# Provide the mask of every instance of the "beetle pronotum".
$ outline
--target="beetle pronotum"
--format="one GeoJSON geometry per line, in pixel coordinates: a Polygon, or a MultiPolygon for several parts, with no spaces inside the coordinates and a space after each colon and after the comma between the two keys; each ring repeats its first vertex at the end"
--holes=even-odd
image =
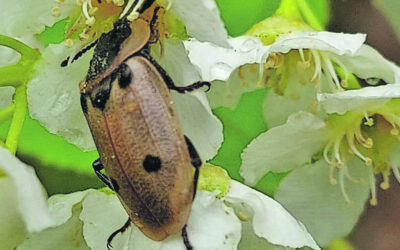
{"type": "Polygon", "coordinates": [[[166,73],[149,54],[149,43],[154,37],[153,25],[158,8],[153,0],[143,2],[139,17],[130,23],[126,18],[116,22],[113,30],[101,36],[98,40],[86,79],[80,83],[81,105],[94,139],[100,158],[93,163],[93,167],[98,177],[109,187],[116,192],[129,217],[125,225],[112,234],[106,242],[109,248],[113,237],[120,232],[125,231],[132,221],[145,235],[154,240],[160,241],[171,235],[181,231],[187,248],[191,249],[186,230],[186,225],[194,198],[201,161],[198,154],[189,139],[183,135],[168,89],[182,93],[206,86],[210,87],[209,82],[197,82],[187,87],[177,87],[166,73]],[[107,175],[100,172],[104,168],[107,175]],[[196,171],[193,175],[193,165],[196,171]]]}

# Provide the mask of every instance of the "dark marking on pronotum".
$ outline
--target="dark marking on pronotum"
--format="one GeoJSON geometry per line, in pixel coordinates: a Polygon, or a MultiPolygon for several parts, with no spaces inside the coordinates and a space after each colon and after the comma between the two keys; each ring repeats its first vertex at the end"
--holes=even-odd
{"type": "Polygon", "coordinates": [[[133,73],[129,66],[125,64],[123,64],[119,67],[118,72],[119,70],[119,79],[118,83],[121,89],[126,88],[130,84],[133,79],[133,73]]]}
{"type": "Polygon", "coordinates": [[[160,158],[156,156],[151,156],[153,155],[147,154],[143,162],[143,166],[146,171],[149,172],[154,172],[158,171],[161,167],[162,165],[160,158]]]}

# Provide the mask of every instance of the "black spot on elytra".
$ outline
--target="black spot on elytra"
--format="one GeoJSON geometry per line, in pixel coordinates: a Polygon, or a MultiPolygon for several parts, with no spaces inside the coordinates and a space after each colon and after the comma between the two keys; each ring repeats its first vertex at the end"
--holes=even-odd
{"type": "Polygon", "coordinates": [[[110,177],[109,178],[111,181],[112,186],[114,191],[115,191],[117,194],[120,188],[117,181],[114,179],[110,177]]]}
{"type": "Polygon", "coordinates": [[[121,64],[118,70],[119,72],[119,76],[118,74],[119,80],[118,82],[121,89],[125,88],[130,84],[133,79],[133,73],[129,66],[124,63],[125,64],[121,64]]]}
{"type": "Polygon", "coordinates": [[[84,114],[87,114],[88,112],[87,97],[87,95],[85,95],[81,94],[80,99],[81,107],[84,114]]]}
{"type": "Polygon", "coordinates": [[[155,172],[159,170],[161,168],[162,164],[160,158],[156,156],[153,156],[149,154],[148,156],[147,154],[143,162],[143,166],[146,171],[150,173],[151,172],[155,172]]]}

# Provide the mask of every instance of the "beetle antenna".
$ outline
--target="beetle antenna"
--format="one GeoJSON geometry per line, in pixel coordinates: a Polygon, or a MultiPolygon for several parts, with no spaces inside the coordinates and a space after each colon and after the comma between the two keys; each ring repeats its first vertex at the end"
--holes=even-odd
{"type": "Polygon", "coordinates": [[[65,67],[68,66],[85,54],[85,53],[91,49],[97,44],[98,40],[98,39],[93,42],[85,47],[77,53],[75,55],[70,62],[71,57],[69,56],[61,62],[61,67],[65,67]]]}

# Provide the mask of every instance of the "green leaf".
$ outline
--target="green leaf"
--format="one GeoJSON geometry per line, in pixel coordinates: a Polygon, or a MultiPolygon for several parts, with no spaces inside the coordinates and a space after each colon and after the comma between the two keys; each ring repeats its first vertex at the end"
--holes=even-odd
{"type": "Polygon", "coordinates": [[[316,29],[321,29],[319,28],[325,29],[328,24],[330,20],[330,2],[327,0],[297,0],[297,2],[298,6],[302,13],[303,17],[309,25],[316,29]],[[319,26],[320,28],[317,27],[319,26]]]}
{"type": "Polygon", "coordinates": [[[65,27],[68,21],[67,17],[53,24],[51,27],[47,26],[46,25],[45,30],[38,35],[39,38],[46,47],[50,44],[58,44],[63,42],[64,40],[64,35],[65,27]]]}
{"type": "MultiPolygon", "coordinates": [[[[244,93],[241,98],[237,106],[234,110],[224,107],[218,107],[212,110],[218,117],[224,125],[224,141],[218,153],[211,163],[222,167],[226,169],[231,177],[232,178],[239,181],[243,181],[243,178],[239,174],[239,169],[241,165],[241,160],[240,156],[244,148],[257,136],[261,133],[267,130],[267,126],[263,118],[263,113],[262,104],[268,91],[267,89],[260,89],[252,92],[244,93]]],[[[269,173],[262,178],[255,187],[257,189],[273,197],[273,195],[280,182],[286,175],[286,173],[269,173]]]]}
{"type": "Polygon", "coordinates": [[[245,1],[239,0],[216,0],[218,6],[220,10],[222,18],[224,22],[227,29],[229,35],[234,36],[238,36],[243,34],[250,28],[255,24],[273,15],[278,8],[280,4],[281,0],[249,0],[245,1]]]}
{"type": "MultiPolygon", "coordinates": [[[[35,120],[34,120],[27,115],[24,126],[21,132],[20,141],[17,152],[18,157],[30,165],[34,166],[37,173],[41,181],[45,187],[49,195],[56,193],[66,193],[85,189],[90,187],[94,187],[98,188],[103,186],[97,179],[91,166],[92,162],[99,157],[96,151],[88,152],[84,152],[77,147],[67,142],[61,137],[51,134],[35,120]]],[[[0,125],[0,138],[4,139],[7,133],[7,128],[10,122],[5,122],[0,125]]]]}

